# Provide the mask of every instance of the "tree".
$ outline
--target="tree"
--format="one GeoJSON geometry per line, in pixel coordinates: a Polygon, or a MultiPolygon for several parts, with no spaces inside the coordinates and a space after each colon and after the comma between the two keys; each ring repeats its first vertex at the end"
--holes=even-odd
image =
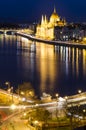
{"type": "Polygon", "coordinates": [[[47,120],[51,117],[51,113],[47,110],[43,108],[35,108],[37,109],[32,109],[34,110],[26,115],[28,115],[27,118],[32,118],[34,122],[34,120],[35,120],[47,122],[47,120]]]}

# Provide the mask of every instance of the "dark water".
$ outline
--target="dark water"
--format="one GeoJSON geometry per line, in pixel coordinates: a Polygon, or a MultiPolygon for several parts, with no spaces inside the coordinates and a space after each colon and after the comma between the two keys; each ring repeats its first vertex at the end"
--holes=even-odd
{"type": "Polygon", "coordinates": [[[2,35],[0,35],[0,85],[1,87],[5,87],[5,83],[6,81],[10,81],[15,90],[19,84],[23,82],[30,82],[35,90],[36,94],[40,97],[43,92],[49,93],[54,96],[56,92],[57,93],[58,93],[62,96],[76,94],[78,89],[81,89],[82,91],[86,91],[86,51],[85,49],[81,50],[77,48],[63,47],[34,42],[18,36],[2,35]]]}

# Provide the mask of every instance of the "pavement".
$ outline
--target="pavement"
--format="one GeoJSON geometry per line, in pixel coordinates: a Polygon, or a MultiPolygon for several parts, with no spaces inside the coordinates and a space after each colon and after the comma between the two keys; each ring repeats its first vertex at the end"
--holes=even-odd
{"type": "Polygon", "coordinates": [[[20,116],[17,115],[17,116],[11,118],[6,121],[1,125],[0,130],[32,130],[28,127],[30,126],[27,126],[25,121],[20,119],[20,116]]]}

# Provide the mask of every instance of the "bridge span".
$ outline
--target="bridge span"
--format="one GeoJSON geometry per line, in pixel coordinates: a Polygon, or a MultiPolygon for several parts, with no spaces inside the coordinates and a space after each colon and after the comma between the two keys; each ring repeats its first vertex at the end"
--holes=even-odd
{"type": "Polygon", "coordinates": [[[6,34],[7,33],[12,32],[10,33],[14,34],[18,32],[23,33],[32,34],[34,32],[30,29],[0,29],[0,33],[6,34]]]}

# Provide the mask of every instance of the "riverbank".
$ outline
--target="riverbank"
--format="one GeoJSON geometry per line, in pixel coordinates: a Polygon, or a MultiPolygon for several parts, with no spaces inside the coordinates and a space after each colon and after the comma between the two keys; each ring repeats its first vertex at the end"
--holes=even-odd
{"type": "Polygon", "coordinates": [[[18,32],[15,34],[26,38],[27,38],[31,40],[34,40],[38,42],[42,42],[48,44],[62,46],[63,46],[67,47],[65,46],[69,47],[73,47],[82,49],[86,49],[86,44],[81,43],[77,43],[69,41],[59,41],[51,40],[47,40],[39,38],[35,38],[37,37],[31,35],[18,32]]]}

